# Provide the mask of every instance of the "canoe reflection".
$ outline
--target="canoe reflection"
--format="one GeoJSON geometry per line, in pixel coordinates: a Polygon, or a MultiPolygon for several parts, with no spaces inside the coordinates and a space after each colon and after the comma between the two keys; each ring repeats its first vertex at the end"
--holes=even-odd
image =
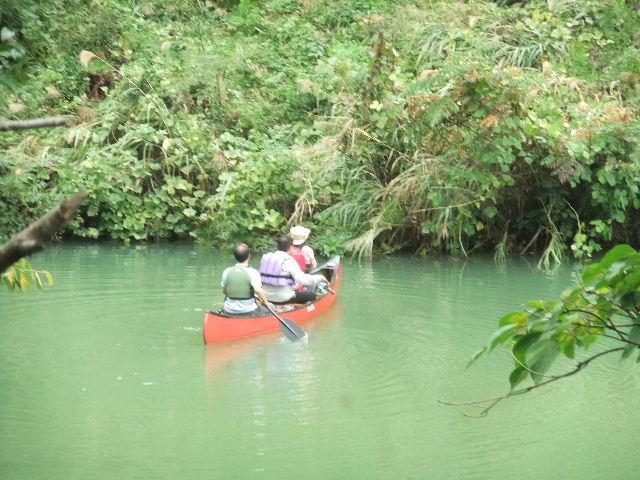
{"type": "MultiPolygon", "coordinates": [[[[207,376],[214,376],[222,369],[234,361],[254,352],[261,350],[266,351],[279,348],[291,342],[279,331],[241,339],[224,343],[205,345],[205,372],[207,376]]],[[[304,329],[310,337],[295,343],[312,342],[314,337],[321,335],[323,331],[341,321],[343,317],[343,308],[339,297],[334,304],[326,311],[303,325],[304,329]]]]}

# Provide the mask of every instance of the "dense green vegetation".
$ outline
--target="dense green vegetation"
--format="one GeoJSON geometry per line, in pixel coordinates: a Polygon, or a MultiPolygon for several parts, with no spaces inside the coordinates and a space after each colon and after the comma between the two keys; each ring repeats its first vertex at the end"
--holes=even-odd
{"type": "Polygon", "coordinates": [[[359,255],[403,249],[424,253],[443,251],[465,254],[473,250],[495,251],[498,260],[511,251],[538,250],[546,264],[571,250],[580,258],[616,241],[638,243],[640,159],[638,111],[640,107],[640,6],[635,0],[535,0],[527,2],[344,0],[269,0],[83,1],[2,0],[0,11],[0,114],[10,120],[65,113],[75,118],[72,128],[0,134],[0,234],[13,233],[64,198],[85,187],[90,193],[80,218],[70,231],[79,237],[139,240],[192,236],[219,244],[239,239],[255,242],[295,221],[314,227],[314,244],[326,253],[347,249],[359,255]]]}

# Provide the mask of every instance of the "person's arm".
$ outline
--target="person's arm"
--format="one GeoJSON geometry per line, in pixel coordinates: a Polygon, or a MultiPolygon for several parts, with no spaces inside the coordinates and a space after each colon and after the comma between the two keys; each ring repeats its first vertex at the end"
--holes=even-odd
{"type": "Polygon", "coordinates": [[[326,282],[325,276],[319,275],[310,275],[303,272],[302,271],[296,261],[292,258],[290,259],[286,259],[283,265],[283,270],[289,273],[293,278],[296,283],[301,285],[308,286],[315,285],[319,283],[326,282]]]}
{"type": "Polygon", "coordinates": [[[225,269],[222,276],[221,285],[222,289],[222,293],[226,296],[226,285],[227,269],[225,269]]]}
{"type": "Polygon", "coordinates": [[[251,271],[250,270],[251,285],[254,291],[254,294],[257,295],[260,300],[264,305],[268,304],[267,294],[262,287],[261,279],[259,273],[255,270],[251,271]]]}
{"type": "Polygon", "coordinates": [[[311,267],[315,269],[317,267],[317,263],[315,257],[314,251],[313,250],[310,246],[306,245],[302,247],[303,254],[304,253],[309,258],[311,267]]]}
{"type": "Polygon", "coordinates": [[[255,288],[254,286],[254,291],[257,296],[262,304],[267,305],[268,301],[266,293],[262,288],[255,288]]]}

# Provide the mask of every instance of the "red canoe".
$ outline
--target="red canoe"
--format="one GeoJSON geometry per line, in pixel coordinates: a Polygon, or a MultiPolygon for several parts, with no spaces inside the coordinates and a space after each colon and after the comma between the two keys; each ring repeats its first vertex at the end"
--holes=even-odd
{"type": "MultiPolygon", "coordinates": [[[[205,316],[203,334],[205,344],[219,343],[280,330],[280,325],[277,319],[271,315],[258,317],[234,317],[226,315],[220,311],[216,312],[209,311],[205,316]]],[[[339,291],[342,275],[343,267],[338,255],[316,269],[313,273],[323,274],[329,281],[334,293],[325,293],[314,301],[301,305],[292,305],[293,309],[283,312],[279,312],[281,316],[298,324],[305,322],[327,310],[334,302],[339,291]]]]}

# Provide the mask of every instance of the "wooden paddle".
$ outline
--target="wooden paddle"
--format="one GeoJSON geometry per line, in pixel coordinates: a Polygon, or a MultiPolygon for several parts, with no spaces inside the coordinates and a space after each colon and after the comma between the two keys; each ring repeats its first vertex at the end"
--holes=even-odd
{"type": "Polygon", "coordinates": [[[303,338],[307,335],[296,323],[289,319],[282,318],[275,310],[273,310],[269,304],[264,305],[274,317],[279,321],[281,329],[287,338],[292,341],[297,341],[303,338]]]}

